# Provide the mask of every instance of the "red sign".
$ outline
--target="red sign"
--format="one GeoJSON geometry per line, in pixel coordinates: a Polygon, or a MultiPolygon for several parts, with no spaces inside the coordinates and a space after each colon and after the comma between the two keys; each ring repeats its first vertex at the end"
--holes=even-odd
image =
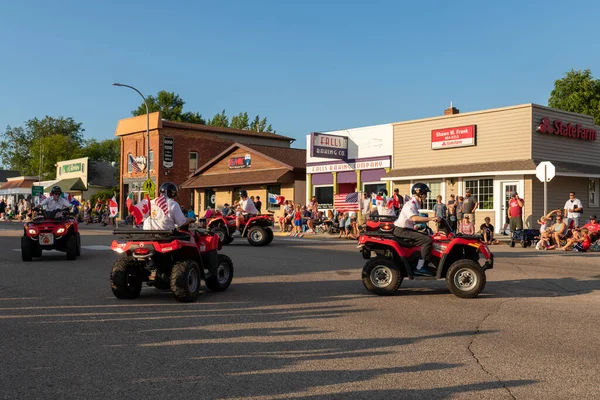
{"type": "Polygon", "coordinates": [[[228,161],[228,165],[229,169],[233,169],[250,168],[251,166],[251,158],[250,154],[246,154],[245,156],[234,157],[229,159],[228,161]]]}
{"type": "Polygon", "coordinates": [[[440,149],[458,147],[475,146],[475,125],[468,125],[470,126],[465,126],[450,128],[432,130],[431,143],[431,149],[440,149]]]}
{"type": "Polygon", "coordinates": [[[563,123],[562,121],[558,120],[552,122],[546,117],[542,119],[541,123],[536,129],[538,132],[569,137],[576,139],[594,141],[596,141],[597,131],[589,128],[585,128],[580,124],[563,123]]]}

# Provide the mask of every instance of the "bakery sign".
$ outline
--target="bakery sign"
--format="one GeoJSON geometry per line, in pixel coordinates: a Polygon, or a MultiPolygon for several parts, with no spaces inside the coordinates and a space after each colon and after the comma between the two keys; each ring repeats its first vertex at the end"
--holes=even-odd
{"type": "Polygon", "coordinates": [[[545,117],[541,119],[541,124],[536,129],[537,132],[548,134],[553,134],[559,136],[569,137],[575,139],[594,141],[596,141],[597,131],[589,128],[585,128],[580,124],[565,123],[560,120],[551,121],[549,118],[545,117]]]}
{"type": "Polygon", "coordinates": [[[345,160],[348,158],[348,138],[343,136],[320,134],[322,133],[311,133],[311,157],[340,159],[345,160]]]}
{"type": "Polygon", "coordinates": [[[432,130],[431,137],[431,147],[433,150],[449,148],[473,146],[476,145],[475,137],[476,131],[476,125],[471,125],[465,126],[432,130]]]}

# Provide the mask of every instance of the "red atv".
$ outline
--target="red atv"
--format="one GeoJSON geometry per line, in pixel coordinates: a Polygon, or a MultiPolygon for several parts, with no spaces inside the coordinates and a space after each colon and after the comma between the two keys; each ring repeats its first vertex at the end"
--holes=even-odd
{"type": "Polygon", "coordinates": [[[42,213],[40,216],[36,217],[30,222],[24,224],[24,234],[21,240],[22,261],[32,261],[33,257],[42,257],[42,250],[58,250],[66,253],[67,260],[75,260],[81,253],[81,243],[77,220],[68,209],[49,211],[37,209],[37,211],[42,213]]]}
{"type": "Polygon", "coordinates": [[[485,244],[481,242],[479,236],[469,235],[454,235],[446,221],[442,219],[440,231],[432,236],[433,242],[432,263],[438,267],[434,276],[419,276],[414,274],[420,255],[420,247],[396,237],[392,233],[368,232],[359,237],[359,247],[361,252],[376,253],[376,258],[370,258],[363,267],[362,276],[363,283],[368,290],[379,295],[391,295],[399,288],[404,278],[415,280],[422,280],[445,279],[447,286],[451,293],[462,298],[474,298],[483,290],[486,284],[486,276],[485,271],[493,268],[493,255],[485,244]]]}
{"type": "MultiPolygon", "coordinates": [[[[242,230],[242,237],[247,237],[249,243],[253,246],[262,246],[270,244],[274,237],[272,228],[274,223],[274,219],[272,215],[259,215],[249,218],[244,225],[241,226],[242,230]]],[[[214,233],[218,235],[224,245],[230,244],[234,240],[233,234],[236,230],[236,217],[233,215],[225,217],[221,214],[217,214],[208,219],[202,217],[199,221],[200,227],[204,227],[214,233]]]]}
{"type": "Polygon", "coordinates": [[[170,289],[178,302],[193,302],[199,294],[201,279],[205,282],[207,288],[214,292],[224,291],[230,286],[233,276],[233,265],[230,258],[217,252],[222,248],[218,236],[206,230],[180,231],[130,230],[116,230],[112,233],[125,240],[113,240],[111,249],[126,256],[116,261],[112,269],[110,277],[111,288],[116,298],[123,299],[134,299],[139,297],[143,282],[160,289],[170,289]]]}

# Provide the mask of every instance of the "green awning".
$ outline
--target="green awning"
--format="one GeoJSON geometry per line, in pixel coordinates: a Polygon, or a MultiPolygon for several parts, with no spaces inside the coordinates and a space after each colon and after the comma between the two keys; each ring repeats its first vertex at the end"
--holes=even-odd
{"type": "Polygon", "coordinates": [[[60,180],[53,184],[43,189],[45,192],[49,192],[54,186],[59,186],[63,192],[82,191],[86,191],[87,189],[84,184],[81,178],[71,178],[67,179],[60,180]]]}

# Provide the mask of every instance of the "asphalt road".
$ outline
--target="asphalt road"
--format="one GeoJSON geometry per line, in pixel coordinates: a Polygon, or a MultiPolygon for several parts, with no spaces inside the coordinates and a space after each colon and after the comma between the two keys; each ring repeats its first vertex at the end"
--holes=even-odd
{"type": "Polygon", "coordinates": [[[117,255],[106,249],[113,237],[105,230],[83,230],[83,257],[68,263],[62,253],[48,254],[43,259],[24,264],[20,259],[18,231],[0,230],[0,399],[107,399],[120,398],[275,399],[286,398],[321,399],[589,399],[600,397],[600,254],[558,254],[496,246],[496,268],[488,273],[488,285],[479,299],[459,300],[448,292],[443,281],[404,282],[400,291],[393,297],[377,297],[366,292],[359,278],[363,260],[349,241],[276,238],[271,246],[256,249],[239,239],[223,250],[235,263],[235,278],[228,292],[202,294],[197,303],[177,304],[168,292],[146,287],[138,300],[126,301],[114,299],[109,286],[109,271],[117,255]]]}

